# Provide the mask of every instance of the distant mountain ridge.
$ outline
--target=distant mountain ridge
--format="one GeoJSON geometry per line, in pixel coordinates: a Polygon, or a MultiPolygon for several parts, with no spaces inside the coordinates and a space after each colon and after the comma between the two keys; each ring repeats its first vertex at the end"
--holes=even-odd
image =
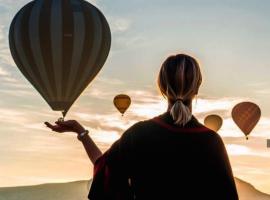
{"type": "Polygon", "coordinates": [[[251,184],[244,181],[240,179],[236,178],[235,179],[235,180],[239,196],[240,200],[270,200],[270,195],[262,192],[258,190],[252,185],[251,184]]]}
{"type": "Polygon", "coordinates": [[[14,187],[0,188],[0,200],[88,200],[87,195],[89,190],[88,188],[89,186],[88,181],[75,181],[77,182],[64,183],[60,183],[46,184],[31,186],[24,186],[14,187]]]}
{"type": "MultiPolygon", "coordinates": [[[[63,183],[49,184],[45,184],[33,186],[9,187],[4,188],[0,188],[0,200],[87,200],[87,196],[89,191],[90,185],[90,181],[75,181],[77,182],[63,183]]],[[[255,187],[248,183],[242,180],[235,178],[239,196],[241,200],[270,200],[270,195],[258,191],[255,187]]]]}

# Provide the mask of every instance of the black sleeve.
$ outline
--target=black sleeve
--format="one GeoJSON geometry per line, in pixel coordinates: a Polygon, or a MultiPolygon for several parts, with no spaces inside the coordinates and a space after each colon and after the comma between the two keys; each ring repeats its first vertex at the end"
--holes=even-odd
{"type": "Polygon", "coordinates": [[[211,147],[213,158],[212,162],[213,166],[214,176],[214,184],[213,182],[216,191],[212,191],[215,192],[221,197],[227,200],[237,200],[239,199],[233,174],[228,155],[224,144],[221,138],[217,133],[213,133],[212,136],[211,147]]]}
{"type": "Polygon", "coordinates": [[[115,142],[112,145],[96,162],[94,168],[94,175],[93,180],[90,191],[88,197],[91,200],[106,200],[123,199],[127,200],[132,198],[132,191],[128,184],[130,164],[130,160],[132,140],[132,135],[135,133],[138,122],[124,132],[120,138],[115,142]]]}

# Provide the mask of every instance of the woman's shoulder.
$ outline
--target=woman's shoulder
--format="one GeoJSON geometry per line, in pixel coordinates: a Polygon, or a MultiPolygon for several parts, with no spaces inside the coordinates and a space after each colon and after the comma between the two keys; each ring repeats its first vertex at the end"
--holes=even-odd
{"type": "Polygon", "coordinates": [[[124,134],[131,136],[139,136],[141,135],[145,136],[149,134],[146,133],[151,133],[155,132],[156,133],[166,131],[164,132],[169,132],[176,133],[174,132],[190,134],[191,135],[196,134],[196,136],[200,136],[199,135],[203,138],[213,141],[218,141],[222,140],[220,135],[216,132],[214,130],[210,129],[201,123],[193,116],[191,121],[188,125],[188,126],[183,128],[181,127],[174,126],[170,121],[166,121],[166,117],[164,120],[164,114],[149,118],[150,119],[141,120],[135,123],[128,128],[124,134]]]}
{"type": "Polygon", "coordinates": [[[122,139],[123,138],[129,139],[128,140],[132,138],[132,139],[139,138],[141,136],[145,137],[146,135],[147,137],[147,133],[149,133],[153,132],[155,128],[155,124],[152,119],[144,119],[146,120],[141,120],[136,122],[129,127],[122,135],[122,139]]]}
{"type": "Polygon", "coordinates": [[[126,132],[135,133],[139,131],[145,130],[149,130],[149,128],[151,128],[154,124],[152,120],[153,119],[147,119],[145,120],[141,120],[137,122],[136,122],[128,128],[126,132]]]}

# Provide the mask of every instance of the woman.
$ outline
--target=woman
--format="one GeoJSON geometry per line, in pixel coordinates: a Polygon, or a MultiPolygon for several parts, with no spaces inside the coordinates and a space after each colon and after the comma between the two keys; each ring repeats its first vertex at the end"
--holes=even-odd
{"type": "Polygon", "coordinates": [[[78,138],[83,144],[89,157],[94,164],[94,175],[89,197],[92,200],[108,199],[112,200],[117,199],[134,199],[138,200],[145,199],[154,200],[158,199],[213,200],[237,200],[238,196],[228,156],[221,137],[215,132],[207,128],[199,122],[192,114],[192,101],[197,94],[202,81],[202,77],[199,65],[195,59],[187,55],[179,54],[167,58],[161,67],[158,79],[158,85],[163,96],[167,99],[168,103],[167,111],[151,119],[136,123],[123,133],[120,139],[115,142],[103,155],[99,149],[88,135],[88,131],[83,128],[78,122],[74,121],[56,122],[56,126],[46,123],[48,127],[57,132],[61,132],[72,131],[78,134],[78,138]]]}

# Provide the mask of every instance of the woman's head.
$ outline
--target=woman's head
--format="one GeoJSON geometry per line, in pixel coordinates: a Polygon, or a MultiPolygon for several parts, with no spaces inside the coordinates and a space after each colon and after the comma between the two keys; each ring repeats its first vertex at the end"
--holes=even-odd
{"type": "Polygon", "coordinates": [[[195,59],[190,56],[183,54],[176,54],[178,55],[169,56],[164,62],[161,67],[158,78],[158,85],[160,89],[162,95],[167,99],[170,106],[170,113],[174,120],[175,124],[183,126],[191,119],[192,115],[190,108],[192,103],[192,100],[196,94],[197,94],[202,81],[202,77],[199,65],[195,59]]]}

